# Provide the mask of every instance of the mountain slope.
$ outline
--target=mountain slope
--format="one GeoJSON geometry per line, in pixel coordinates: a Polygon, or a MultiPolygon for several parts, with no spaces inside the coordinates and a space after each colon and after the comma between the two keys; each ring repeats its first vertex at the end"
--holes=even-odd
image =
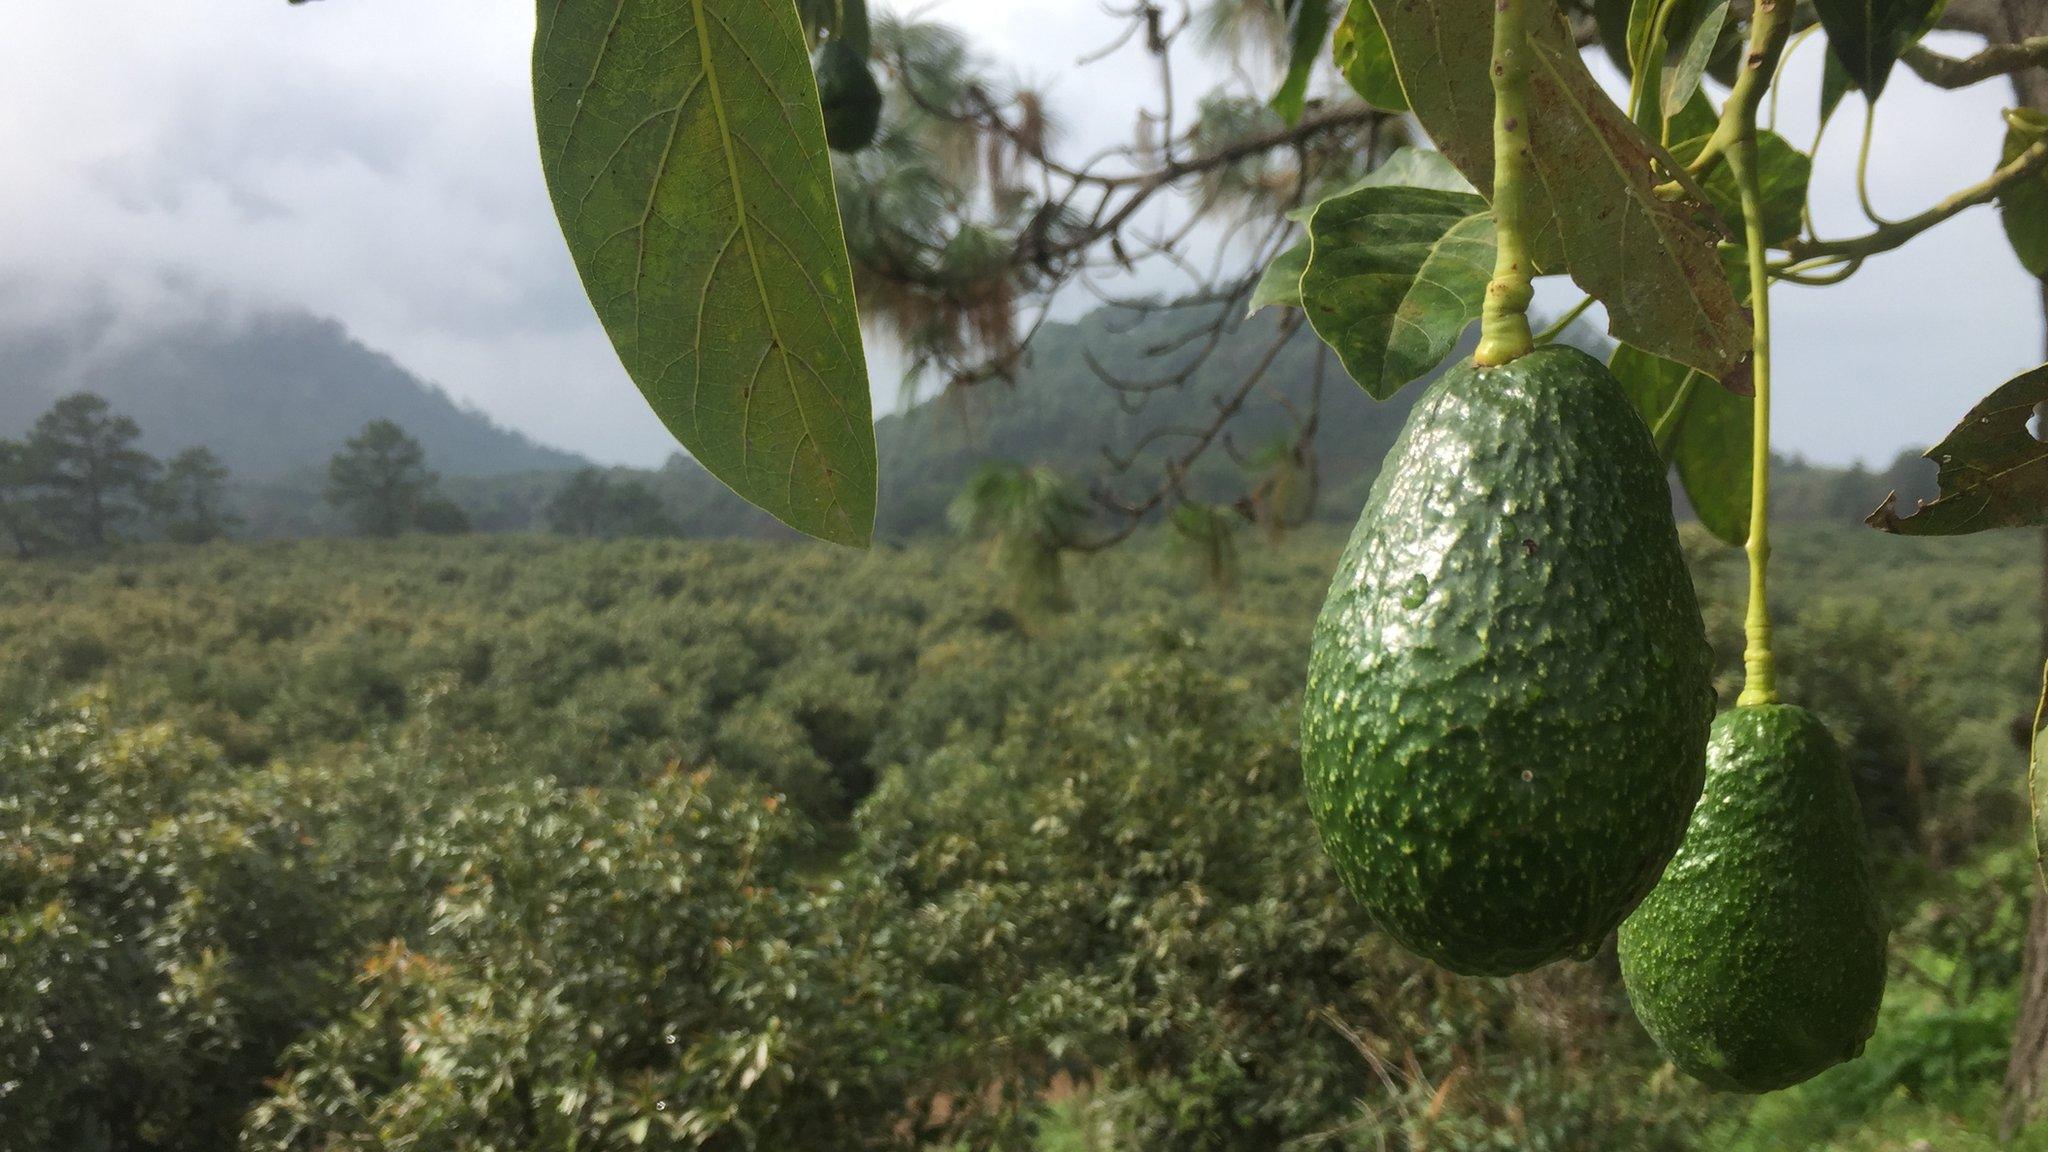
{"type": "Polygon", "coordinates": [[[423,443],[432,467],[448,476],[486,476],[574,469],[588,462],[576,455],[543,446],[457,403],[386,356],[361,344],[334,321],[300,312],[275,312],[236,321],[210,318],[131,333],[103,315],[86,316],[62,326],[0,331],[0,436],[20,436],[58,396],[81,390],[98,392],[142,427],[144,448],[163,457],[202,443],[215,450],[241,480],[265,481],[321,465],[369,420],[392,419],[423,443]]]}
{"type": "MultiPolygon", "coordinates": [[[[1014,384],[988,383],[963,394],[941,396],[877,422],[881,491],[878,533],[888,540],[945,530],[945,508],[978,466],[993,459],[1048,464],[1081,483],[1109,477],[1124,495],[1140,494],[1160,477],[1159,460],[1187,442],[1172,437],[1146,451],[1124,477],[1110,477],[1104,452],[1127,455],[1156,428],[1203,428],[1268,348],[1279,314],[1269,311],[1244,322],[1184,386],[1133,398],[1104,383],[1088,360],[1126,382],[1157,378],[1187,362],[1193,352],[1148,355],[1187,332],[1197,317],[1157,313],[1147,316],[1105,307],[1075,322],[1045,326],[1031,345],[1029,363],[1014,384]]],[[[1352,523],[1423,382],[1415,383],[1387,402],[1373,401],[1330,359],[1325,366],[1316,450],[1321,475],[1317,519],[1338,524],[1352,523]]],[[[1780,519],[1854,524],[1894,489],[1906,503],[1933,496],[1932,465],[1909,451],[1882,471],[1822,468],[1787,459],[1776,468],[1775,509],[1780,519]]],[[[1288,423],[1279,396],[1302,412],[1313,394],[1320,343],[1304,326],[1284,346],[1252,400],[1229,427],[1230,442],[1245,455],[1287,433],[1288,423]]],[[[691,536],[793,536],[739,500],[693,462],[678,456],[653,479],[691,536]]],[[[1227,499],[1244,490],[1245,476],[1220,443],[1188,477],[1197,498],[1227,499]]],[[[1604,358],[1612,348],[1603,335],[1576,324],[1564,338],[1604,358]]],[[[1682,517],[1692,515],[1674,484],[1674,503],[1682,517]]],[[[1470,351],[1469,337],[1452,361],[1470,351]]]]}
{"type": "MultiPolygon", "coordinates": [[[[1081,483],[1104,479],[1120,494],[1140,496],[1159,480],[1161,461],[1183,450],[1186,438],[1168,437],[1145,446],[1145,435],[1159,428],[1201,428],[1247,377],[1277,334],[1277,314],[1268,312],[1244,321],[1181,386],[1141,393],[1110,387],[1089,363],[1128,383],[1157,380],[1192,364],[1197,350],[1171,348],[1195,320],[1189,316],[1104,308],[1075,321],[1041,328],[1015,383],[995,381],[926,401],[876,423],[882,487],[877,531],[887,539],[943,530],[946,505],[981,464],[999,459],[1049,465],[1081,483]],[[1135,454],[1138,461],[1122,476],[1111,471],[1106,459],[1135,454]]],[[[1354,517],[1370,481],[1406,416],[1414,388],[1386,403],[1374,402],[1347,379],[1332,357],[1324,367],[1317,448],[1323,481],[1322,514],[1338,520],[1354,517]]],[[[1305,327],[1294,333],[1229,428],[1230,444],[1246,455],[1287,434],[1290,425],[1282,399],[1300,413],[1309,410],[1322,346],[1305,327]]],[[[740,502],[693,462],[679,456],[657,475],[659,486],[691,535],[780,535],[776,525],[740,502]]],[[[1228,499],[1245,489],[1244,472],[1221,442],[1209,451],[1188,478],[1189,488],[1200,498],[1228,499]]]]}

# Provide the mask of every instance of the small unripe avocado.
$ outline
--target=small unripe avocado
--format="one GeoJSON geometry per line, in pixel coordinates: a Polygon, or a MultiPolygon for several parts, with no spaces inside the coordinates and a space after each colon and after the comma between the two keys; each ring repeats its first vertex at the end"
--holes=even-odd
{"type": "Polygon", "coordinates": [[[1733,709],[1715,720],[1708,751],[1706,787],[1682,847],[1660,883],[1620,930],[1621,970],[1638,1017],[1676,1067],[1714,1088],[1755,1093],[1786,1088],[1860,1054],[1875,1025],[1885,984],[1886,919],[1875,893],[1857,800],[1839,747],[1815,715],[1796,706],[1768,705],[1733,709]]]}
{"type": "Polygon", "coordinates": [[[866,59],[841,40],[827,41],[819,50],[814,63],[828,144],[832,149],[843,152],[858,152],[872,143],[878,131],[883,103],[883,95],[866,59]]]}
{"type": "Polygon", "coordinates": [[[1496,369],[1460,364],[1424,393],[1372,490],[1314,631],[1302,731],[1306,791],[1317,827],[1341,877],[1377,923],[1404,946],[1456,972],[1499,976],[1591,953],[1650,890],[1679,843],[1702,784],[1706,735],[1713,708],[1710,652],[1673,518],[1665,471],[1649,432],[1606,367],[1579,350],[1550,345],[1496,369]]]}

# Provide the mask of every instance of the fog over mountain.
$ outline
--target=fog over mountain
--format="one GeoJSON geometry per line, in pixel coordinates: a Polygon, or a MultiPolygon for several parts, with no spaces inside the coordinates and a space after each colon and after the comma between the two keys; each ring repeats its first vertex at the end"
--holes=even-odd
{"type": "Polygon", "coordinates": [[[195,444],[210,447],[244,480],[262,480],[320,467],[365,422],[392,419],[423,443],[432,466],[447,476],[486,476],[572,469],[588,462],[578,455],[546,446],[498,424],[355,338],[336,321],[296,310],[235,314],[210,309],[169,322],[137,324],[104,307],[33,325],[0,326],[0,436],[19,436],[56,397],[75,391],[97,392],[142,426],[144,448],[164,458],[195,444]]]}

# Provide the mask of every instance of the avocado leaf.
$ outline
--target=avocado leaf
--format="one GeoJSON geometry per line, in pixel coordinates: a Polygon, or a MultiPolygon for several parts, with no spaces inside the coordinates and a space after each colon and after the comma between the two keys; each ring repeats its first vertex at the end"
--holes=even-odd
{"type": "Polygon", "coordinates": [[[1612,355],[1609,367],[1654,433],[1660,454],[1675,467],[1687,497],[1703,525],[1723,542],[1739,547],[1747,541],[1751,508],[1753,413],[1750,401],[1714,385],[1696,370],[1621,344],[1612,355]]]}
{"type": "MultiPolygon", "coordinates": [[[[1750,322],[1726,284],[1713,243],[1692,206],[1656,195],[1656,151],[1593,79],[1555,8],[1543,5],[1531,34],[1530,113],[1535,182],[1531,218],[1547,223],[1530,241],[1539,270],[1566,273],[1607,306],[1613,335],[1644,350],[1702,369],[1715,379],[1731,379],[1750,354],[1750,322]]],[[[1413,111],[1446,157],[1484,193],[1492,188],[1493,103],[1490,73],[1493,5],[1485,0],[1440,0],[1429,5],[1400,0],[1373,0],[1413,111]]]]}
{"type": "Polygon", "coordinates": [[[1356,93],[1371,106],[1388,112],[1405,112],[1409,106],[1395,67],[1392,51],[1369,0],[1352,0],[1332,37],[1332,53],[1335,64],[1356,93]]]}
{"type": "Polygon", "coordinates": [[[1666,118],[1676,115],[1700,89],[1701,84],[1727,21],[1730,0],[1721,0],[1708,8],[1703,16],[1692,26],[1676,61],[1666,74],[1661,89],[1661,111],[1666,118]]]}
{"type": "Polygon", "coordinates": [[[2048,524],[2048,445],[2032,435],[2031,426],[2037,406],[2048,401],[2048,364],[2009,380],[1973,408],[1948,436],[1924,455],[1938,464],[1938,496],[1904,516],[1897,515],[1897,493],[1893,493],[1865,520],[1868,525],[1893,534],[1939,536],[1968,534],[1990,529],[2048,524]]]}
{"type": "Polygon", "coordinates": [[[710,473],[793,528],[832,541],[864,546],[871,537],[876,498],[876,454],[868,379],[820,103],[797,10],[789,0],[728,0],[711,8],[652,0],[543,0],[539,5],[532,80],[543,167],[556,212],[582,282],[627,372],[671,432],[710,473]]]}
{"type": "MultiPolygon", "coordinates": [[[[1779,244],[1797,237],[1801,232],[1812,167],[1811,159],[1773,131],[1758,129],[1757,170],[1761,187],[1766,243],[1779,244]]],[[[1720,164],[1700,184],[1713,205],[1733,227],[1740,227],[1743,220],[1740,195],[1731,168],[1720,164]]],[[[1700,153],[1708,137],[1704,135],[1677,144],[1670,150],[1679,160],[1688,160],[1700,153]]]]}
{"type": "Polygon", "coordinates": [[[1813,8],[1828,39],[1830,51],[1839,60],[1848,78],[1872,100],[1877,100],[1900,53],[1923,35],[1937,10],[1937,0],[1813,0],[1813,8]]]}
{"type": "Polygon", "coordinates": [[[1285,0],[1284,9],[1288,31],[1287,68],[1281,85],[1270,105],[1289,126],[1298,123],[1305,109],[1307,86],[1331,28],[1331,0],[1285,0]]]}
{"type": "MultiPolygon", "coordinates": [[[[2038,174],[2005,189],[1998,198],[2004,232],[2021,264],[2035,277],[2048,279],[2048,175],[2038,174]]],[[[2048,134],[2048,115],[2029,109],[2015,109],[2006,114],[2008,125],[2001,154],[2000,167],[2010,163],[2048,134]]]]}
{"type": "Polygon", "coordinates": [[[1249,299],[1247,315],[1255,313],[1269,306],[1298,307],[1302,305],[1301,281],[1310,257],[1310,242],[1305,238],[1274,257],[1264,270],[1249,299]]]}
{"type": "Polygon", "coordinates": [[[1819,121],[1816,132],[1823,130],[1845,96],[1855,86],[1835,52],[1825,52],[1820,98],[1819,121]]]}
{"type": "Polygon", "coordinates": [[[1466,327],[1478,317],[1495,256],[1494,223],[1485,201],[1475,194],[1404,186],[1366,185],[1329,198],[1317,206],[1309,220],[1310,256],[1300,280],[1300,298],[1312,327],[1336,353],[1351,377],[1376,399],[1386,399],[1443,362],[1466,327]]]}
{"type": "MultiPolygon", "coordinates": [[[[1365,187],[1401,186],[1477,195],[1467,180],[1437,151],[1404,145],[1352,186],[1328,199],[1365,187]]],[[[1269,306],[1302,307],[1301,279],[1310,257],[1310,241],[1305,238],[1273,257],[1254,287],[1248,305],[1247,316],[1269,306]]],[[[1288,212],[1288,218],[1307,226],[1320,203],[1288,212]]]]}

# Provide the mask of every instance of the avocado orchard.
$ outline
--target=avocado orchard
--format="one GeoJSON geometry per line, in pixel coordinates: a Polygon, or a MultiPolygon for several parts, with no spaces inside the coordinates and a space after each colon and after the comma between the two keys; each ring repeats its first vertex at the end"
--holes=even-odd
{"type": "MultiPolygon", "coordinates": [[[[1304,213],[1306,237],[1271,263],[1252,304],[1297,306],[1363,387],[1383,397],[1435,370],[1473,320],[1481,324],[1475,360],[1432,388],[1370,501],[1319,628],[1303,734],[1317,818],[1348,882],[1392,935],[1455,969],[1510,972],[1593,949],[1643,898],[1670,859],[1711,894],[1657,920],[1707,950],[1803,924],[1808,949],[1748,973],[1757,986],[1644,1017],[1678,1065],[1724,1087],[1777,1088],[1861,1049],[1880,986],[1857,984],[1825,1026],[1839,1032],[1812,1061],[1744,1050],[1736,1008],[1816,976],[1800,957],[1850,945],[1867,971],[1884,944],[1845,769],[1776,690],[1768,595],[1772,284],[1830,284],[1969,207],[1997,200],[2023,263],[2046,268],[2048,137],[2040,117],[2015,112],[1998,169],[1924,212],[1843,239],[1816,236],[1804,205],[1813,162],[1762,124],[1764,106],[1794,36],[1827,41],[1826,117],[1853,88],[1874,107],[1902,54],[1927,71],[1983,80],[2048,64],[2048,38],[1995,44],[1973,61],[1942,58],[1917,44],[1945,13],[1938,0],[1596,3],[1578,14],[1549,0],[1286,1],[1285,69],[1271,107],[1291,124],[1304,119],[1308,78],[1327,47],[1363,101],[1418,120],[1437,151],[1402,153],[1304,213]],[[1750,554],[1747,677],[1736,717],[1719,726],[1706,800],[1694,808],[1707,758],[1705,648],[1658,476],[1672,464],[1709,529],[1750,554]],[[1567,276],[1604,308],[1619,347],[1609,366],[1545,347],[1526,319],[1536,276],[1567,276]],[[1580,30],[1596,34],[1631,78],[1625,101],[1610,100],[1580,57],[1580,30]],[[1742,870],[1786,862],[1796,873],[1750,901],[1729,898],[1750,876],[1699,877],[1690,857],[1742,870]],[[1502,915],[1529,888],[1556,898],[1522,942],[1508,938],[1502,915]],[[1715,850],[1820,836],[1827,860],[1715,850]],[[1842,900],[1841,935],[1799,909],[1842,900]],[[1429,531],[1397,508],[1410,487],[1414,504],[1446,519],[1429,531]],[[1546,749],[1518,760],[1517,731],[1546,749]]],[[[693,2],[678,33],[672,4],[541,4],[533,73],[544,168],[572,255],[628,371],[686,448],[737,492],[803,532],[860,545],[872,534],[877,469],[853,278],[828,147],[855,152],[874,142],[881,103],[864,0],[693,2]]],[[[1886,503],[1869,522],[1895,534],[1949,534],[2048,521],[2047,449],[2026,428],[2048,389],[2048,369],[2004,385],[1938,448],[1940,498],[1905,516],[1886,503]]],[[[1676,953],[1662,938],[1635,949],[1636,973],[1676,953]]],[[[1149,37],[1161,40],[1162,11],[1142,6],[1149,37]]]]}

